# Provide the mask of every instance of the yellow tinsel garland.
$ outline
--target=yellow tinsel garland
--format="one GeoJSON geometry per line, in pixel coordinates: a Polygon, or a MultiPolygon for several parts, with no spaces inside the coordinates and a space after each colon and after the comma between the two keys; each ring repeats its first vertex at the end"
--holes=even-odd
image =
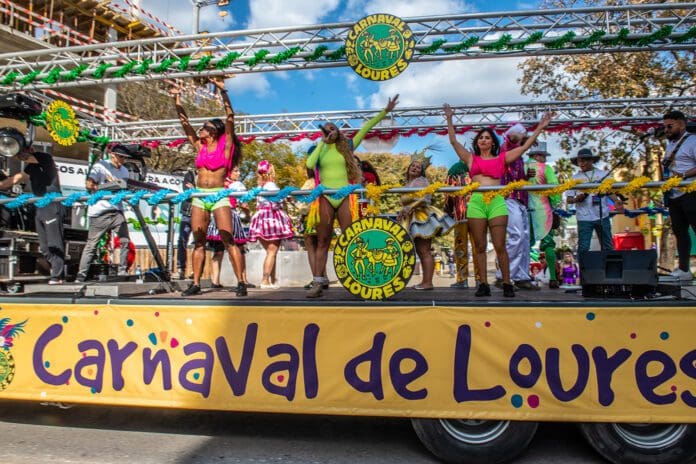
{"type": "Polygon", "coordinates": [[[696,191],[696,179],[694,179],[689,185],[682,187],[679,188],[679,190],[685,193],[691,193],[696,191]]]}
{"type": "Polygon", "coordinates": [[[612,178],[607,178],[600,183],[596,188],[585,191],[589,194],[593,194],[606,195],[610,193],[616,180],[612,178]]]}
{"type": "Polygon", "coordinates": [[[367,215],[377,215],[381,213],[380,205],[381,197],[383,193],[390,189],[395,188],[402,187],[398,184],[386,184],[378,186],[371,184],[366,185],[366,196],[371,202],[366,209],[367,215]]]}
{"type": "Polygon", "coordinates": [[[466,186],[461,189],[454,192],[451,192],[450,195],[457,196],[465,196],[470,194],[475,190],[480,187],[480,183],[478,182],[472,182],[472,183],[466,186]]]}
{"type": "Polygon", "coordinates": [[[523,180],[519,180],[507,184],[504,188],[492,191],[486,192],[483,195],[483,199],[485,203],[489,203],[495,196],[500,195],[506,197],[516,189],[530,184],[530,182],[523,180]]]}
{"type": "Polygon", "coordinates": [[[640,189],[647,183],[652,180],[646,176],[641,176],[637,178],[630,181],[627,185],[622,188],[618,189],[616,193],[620,195],[627,196],[636,191],[640,189]]]}
{"type": "Polygon", "coordinates": [[[540,196],[546,196],[559,195],[567,191],[572,189],[582,181],[574,178],[555,187],[543,190],[538,191],[530,192],[540,196]]]}
{"type": "Polygon", "coordinates": [[[667,192],[677,187],[683,180],[681,177],[678,177],[674,176],[676,177],[671,177],[665,181],[665,183],[660,187],[658,188],[663,192],[667,192]]]}

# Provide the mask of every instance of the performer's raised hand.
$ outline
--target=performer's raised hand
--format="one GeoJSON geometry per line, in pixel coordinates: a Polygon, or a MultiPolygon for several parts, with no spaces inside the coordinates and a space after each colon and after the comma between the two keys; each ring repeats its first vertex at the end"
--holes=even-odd
{"type": "Polygon", "coordinates": [[[453,111],[451,107],[448,103],[444,103],[443,105],[443,109],[445,116],[447,119],[451,119],[453,116],[453,111]]]}
{"type": "Polygon", "coordinates": [[[548,126],[552,119],[555,115],[555,113],[551,112],[546,112],[542,117],[539,123],[539,128],[543,130],[544,129],[548,126]]]}
{"type": "Polygon", "coordinates": [[[388,113],[392,111],[396,106],[398,104],[398,100],[399,94],[396,94],[394,97],[390,98],[384,110],[388,113]]]}

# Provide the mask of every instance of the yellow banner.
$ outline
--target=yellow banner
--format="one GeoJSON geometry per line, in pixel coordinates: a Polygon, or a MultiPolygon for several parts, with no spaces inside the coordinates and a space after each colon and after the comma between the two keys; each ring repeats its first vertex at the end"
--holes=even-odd
{"type": "Polygon", "coordinates": [[[693,336],[696,312],[688,307],[526,308],[485,307],[236,307],[230,306],[38,305],[3,304],[0,316],[0,399],[12,399],[245,411],[457,418],[629,422],[696,422],[696,340],[693,336]]]}

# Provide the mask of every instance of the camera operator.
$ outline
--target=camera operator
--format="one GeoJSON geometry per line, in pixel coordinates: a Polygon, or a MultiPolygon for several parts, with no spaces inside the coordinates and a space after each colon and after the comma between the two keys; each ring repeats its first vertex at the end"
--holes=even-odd
{"type": "MultiPolygon", "coordinates": [[[[576,210],[578,229],[578,256],[590,249],[592,234],[596,231],[602,250],[613,250],[613,244],[607,195],[593,195],[570,189],[567,193],[567,203],[576,205],[576,210]]],[[[580,179],[583,183],[600,182],[610,174],[593,166],[601,157],[593,155],[591,149],[585,148],[579,150],[576,157],[571,158],[571,163],[580,168],[579,172],[574,175],[573,179],[580,179]]],[[[608,196],[615,202],[617,213],[623,213],[624,209],[622,200],[612,194],[608,196]]]]}
{"type": "MultiPolygon", "coordinates": [[[[663,163],[664,177],[677,176],[687,179],[696,176],[696,136],[687,132],[687,120],[683,113],[675,110],[664,114],[663,121],[665,135],[668,140],[665,157],[663,163]]],[[[688,193],[683,193],[677,190],[673,190],[666,196],[672,224],[672,229],[676,239],[679,258],[679,267],[672,272],[671,276],[680,281],[691,281],[693,276],[690,270],[690,264],[691,240],[689,236],[689,225],[696,233],[696,192],[688,193]]]]}
{"type": "MultiPolygon", "coordinates": [[[[101,200],[88,207],[88,216],[90,221],[87,241],[81,257],[76,282],[82,282],[86,280],[90,265],[96,253],[99,241],[106,232],[114,230],[120,239],[120,258],[118,275],[128,275],[127,261],[129,238],[127,222],[123,213],[123,207],[120,203],[115,205],[106,200],[101,200]]],[[[129,179],[129,173],[124,164],[125,159],[132,156],[124,145],[115,145],[109,149],[109,159],[96,162],[91,168],[86,181],[86,189],[91,193],[97,191],[99,186],[109,182],[129,179]]]]}
{"type": "MultiPolygon", "coordinates": [[[[51,266],[49,285],[62,284],[64,277],[64,266],[65,262],[63,222],[66,210],[60,202],[53,202],[44,207],[36,209],[35,225],[39,240],[41,253],[51,266]]],[[[42,196],[49,192],[61,193],[58,171],[52,156],[46,153],[34,152],[28,148],[16,155],[17,159],[27,164],[24,170],[0,182],[0,190],[7,189],[16,184],[30,182],[32,193],[37,196],[42,196]]]]}

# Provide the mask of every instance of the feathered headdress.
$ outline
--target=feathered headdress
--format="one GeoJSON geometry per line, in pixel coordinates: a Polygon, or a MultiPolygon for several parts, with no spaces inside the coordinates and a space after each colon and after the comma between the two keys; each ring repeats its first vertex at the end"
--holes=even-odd
{"type": "Polygon", "coordinates": [[[424,150],[420,152],[414,152],[410,157],[409,165],[417,161],[421,164],[423,174],[431,164],[432,156],[425,156],[425,150],[424,150]]]}

